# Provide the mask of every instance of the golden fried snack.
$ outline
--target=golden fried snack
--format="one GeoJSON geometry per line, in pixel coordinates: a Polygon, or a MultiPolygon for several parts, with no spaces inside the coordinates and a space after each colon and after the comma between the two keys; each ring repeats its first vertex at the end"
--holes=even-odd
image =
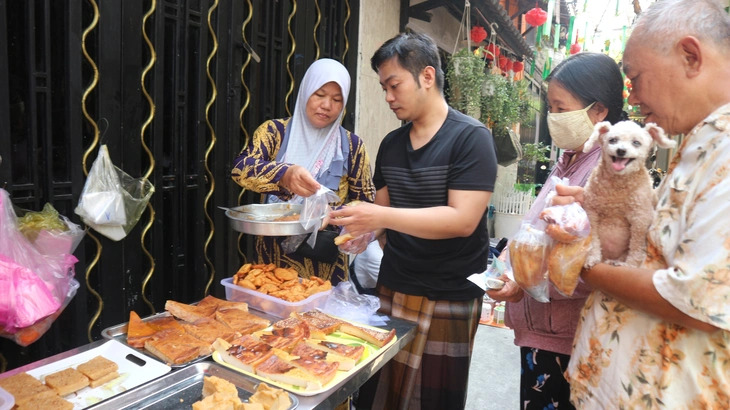
{"type": "Polygon", "coordinates": [[[335,237],[334,242],[336,246],[339,246],[355,238],[349,233],[345,233],[345,234],[335,237]]]}
{"type": "Polygon", "coordinates": [[[545,278],[545,267],[543,263],[547,245],[539,243],[527,243],[514,240],[510,242],[509,249],[510,262],[516,282],[524,289],[528,289],[540,285],[545,278]]]}
{"type": "Polygon", "coordinates": [[[566,296],[571,296],[578,284],[579,278],[589,250],[591,237],[590,236],[572,243],[555,243],[550,251],[548,255],[548,273],[550,281],[560,293],[566,296]]]}
{"type": "Polygon", "coordinates": [[[554,223],[552,223],[547,225],[545,232],[556,241],[564,243],[569,243],[574,242],[580,238],[576,235],[571,233],[559,225],[554,223]]]}
{"type": "Polygon", "coordinates": [[[291,302],[297,302],[303,300],[316,293],[328,290],[332,288],[331,281],[314,276],[308,279],[300,279],[296,270],[291,268],[282,268],[278,267],[274,264],[244,264],[233,277],[233,283],[236,285],[261,292],[291,302]]]}
{"type": "Polygon", "coordinates": [[[288,281],[296,279],[298,277],[298,273],[294,269],[288,268],[290,269],[282,268],[275,268],[274,270],[274,274],[275,276],[283,281],[288,281]]]}
{"type": "Polygon", "coordinates": [[[573,204],[565,206],[552,206],[545,208],[538,217],[548,223],[545,229],[545,233],[555,240],[561,242],[573,242],[584,238],[590,230],[588,217],[584,210],[577,205],[573,204]]]}

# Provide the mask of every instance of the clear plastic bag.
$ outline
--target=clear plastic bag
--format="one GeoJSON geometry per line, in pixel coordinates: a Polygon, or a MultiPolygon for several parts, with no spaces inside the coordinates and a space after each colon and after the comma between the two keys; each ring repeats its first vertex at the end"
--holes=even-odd
{"type": "MultiPolygon", "coordinates": [[[[591,229],[589,220],[585,211],[579,203],[573,203],[566,205],[551,205],[552,199],[556,194],[554,189],[547,195],[546,203],[549,205],[540,213],[539,218],[547,223],[545,231],[550,237],[559,242],[568,243],[578,241],[583,239],[589,235],[591,229]]],[[[559,179],[553,176],[551,178],[555,185],[569,185],[568,178],[559,179]]]]}
{"type": "Polygon", "coordinates": [[[66,217],[60,214],[50,203],[46,203],[42,211],[32,211],[22,210],[23,214],[18,219],[18,228],[29,241],[31,241],[40,252],[46,255],[61,254],[72,254],[79,244],[85,234],[85,230],[81,229],[80,226],[72,222],[66,217]]]}
{"type": "MultiPolygon", "coordinates": [[[[344,243],[338,246],[338,249],[342,252],[352,256],[359,254],[365,251],[370,243],[375,239],[375,232],[368,232],[348,240],[344,243]]],[[[348,232],[346,227],[342,227],[339,236],[345,236],[348,232]]]]}
{"type": "MultiPolygon", "coordinates": [[[[581,272],[591,246],[590,237],[591,228],[588,216],[579,203],[573,203],[568,205],[555,205],[546,207],[540,214],[540,218],[547,223],[545,233],[555,241],[548,253],[548,276],[550,281],[559,293],[565,296],[571,296],[578,284],[581,272]]],[[[569,181],[565,179],[560,180],[553,176],[554,184],[569,185],[569,181]]],[[[551,202],[553,195],[549,195],[549,203],[551,202]]],[[[549,194],[555,194],[552,190],[549,194]]]]}
{"type": "Polygon", "coordinates": [[[359,294],[352,283],[348,281],[343,281],[333,288],[332,293],[329,295],[326,303],[322,310],[326,313],[345,319],[373,326],[381,326],[387,324],[387,317],[376,314],[380,306],[380,299],[376,296],[359,294]]]}
{"type": "Polygon", "coordinates": [[[16,215],[7,192],[0,188],[0,296],[0,336],[11,338],[23,346],[30,344],[46,331],[54,319],[48,319],[59,312],[75,293],[73,286],[75,276],[74,265],[77,261],[74,256],[66,253],[53,252],[45,254],[38,250],[19,230],[16,215]],[[46,321],[42,326],[37,323],[46,321]]]}
{"type": "Polygon", "coordinates": [[[548,276],[550,281],[559,293],[565,296],[572,296],[579,282],[581,272],[590,248],[591,239],[590,235],[582,239],[569,243],[555,242],[548,253],[548,276]]]}
{"type": "Polygon", "coordinates": [[[549,303],[549,283],[547,273],[547,257],[552,241],[542,228],[541,224],[534,226],[528,223],[524,223],[509,243],[507,261],[513,276],[513,280],[527,293],[537,301],[545,303],[549,303]]]}
{"type": "Polygon", "coordinates": [[[150,198],[154,192],[154,186],[145,178],[133,178],[112,164],[106,145],[101,145],[98,155],[92,166],[75,211],[85,223],[100,233],[115,241],[122,239],[129,233],[139,220],[150,198]]]}
{"type": "Polygon", "coordinates": [[[321,186],[316,193],[304,199],[303,205],[299,221],[306,231],[311,232],[311,236],[307,239],[307,243],[313,248],[315,247],[317,233],[322,227],[323,221],[325,221],[331,210],[330,203],[335,203],[339,201],[339,197],[335,192],[324,186],[321,186]]]}

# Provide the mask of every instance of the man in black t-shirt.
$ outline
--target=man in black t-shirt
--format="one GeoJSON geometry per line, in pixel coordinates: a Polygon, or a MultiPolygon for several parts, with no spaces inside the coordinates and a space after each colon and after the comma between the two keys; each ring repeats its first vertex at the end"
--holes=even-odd
{"type": "MultiPolygon", "coordinates": [[[[386,101],[399,119],[409,122],[388,134],[380,145],[376,161],[374,180],[377,189],[375,203],[345,208],[332,213],[333,223],[345,226],[348,232],[357,238],[370,238],[372,233],[387,235],[377,286],[383,313],[418,322],[418,333],[415,340],[383,369],[389,374],[371,385],[375,390],[362,395],[357,408],[463,408],[465,404],[469,364],[484,292],[466,279],[470,274],[486,271],[489,243],[485,214],[494,188],[497,166],[493,139],[484,124],[449,107],[443,95],[443,77],[437,48],[431,39],[424,35],[409,33],[399,35],[383,44],[371,59],[372,68],[378,73],[386,101]],[[362,403],[362,397],[374,397],[373,403],[362,403]]],[[[343,251],[355,253],[364,249],[362,242],[356,239],[342,246],[343,251]]]]}

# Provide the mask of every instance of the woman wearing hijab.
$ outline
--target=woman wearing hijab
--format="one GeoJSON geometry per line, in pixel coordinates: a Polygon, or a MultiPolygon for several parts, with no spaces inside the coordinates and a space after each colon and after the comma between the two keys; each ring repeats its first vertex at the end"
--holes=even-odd
{"type": "MultiPolygon", "coordinates": [[[[333,59],[319,59],[311,65],[302,79],[293,115],[289,118],[268,120],[259,126],[246,146],[235,160],[232,175],[233,180],[246,189],[264,194],[266,203],[281,202],[300,203],[304,198],[312,195],[323,185],[339,195],[338,206],[357,200],[373,202],[375,194],[369,160],[364,143],[357,135],[346,130],[340,125],[350,88],[350,75],[343,65],[333,59]]],[[[320,258],[310,253],[303,255],[300,251],[285,253],[281,245],[287,237],[258,236],[256,240],[255,252],[258,263],[273,263],[280,267],[293,267],[305,278],[314,275],[336,283],[344,279],[347,264],[344,254],[338,252],[335,261],[330,258],[320,258]]]]}

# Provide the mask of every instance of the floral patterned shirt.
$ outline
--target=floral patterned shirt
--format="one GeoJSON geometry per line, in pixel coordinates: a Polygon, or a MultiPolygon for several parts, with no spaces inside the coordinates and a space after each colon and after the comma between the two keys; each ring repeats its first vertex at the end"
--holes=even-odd
{"type": "Polygon", "coordinates": [[[648,235],[647,257],[643,266],[654,270],[653,284],[661,296],[685,314],[722,329],[713,333],[686,328],[632,309],[596,290],[590,295],[582,312],[571,359],[566,375],[571,385],[571,399],[578,408],[621,408],[730,409],[730,182],[730,103],[717,110],[691,131],[680,146],[658,191],[658,203],[648,235]]]}
{"type": "MultiPolygon", "coordinates": [[[[292,164],[275,161],[281,146],[284,134],[290,122],[290,118],[269,120],[260,125],[254,133],[248,144],[234,161],[232,172],[232,179],[245,189],[264,194],[274,195],[284,201],[292,199],[292,194],[277,184],[292,164]]],[[[282,247],[282,242],[289,237],[257,236],[255,244],[255,254],[251,262],[268,264],[273,263],[281,267],[290,267],[296,269],[302,277],[307,278],[314,275],[331,281],[335,284],[346,279],[346,273],[348,269],[348,257],[342,252],[334,263],[329,263],[313,260],[294,253],[286,253],[282,247]]],[[[356,200],[374,202],[375,192],[369,158],[363,140],[353,133],[347,131],[349,144],[348,173],[342,176],[336,193],[340,198],[337,206],[356,200]]]]}

